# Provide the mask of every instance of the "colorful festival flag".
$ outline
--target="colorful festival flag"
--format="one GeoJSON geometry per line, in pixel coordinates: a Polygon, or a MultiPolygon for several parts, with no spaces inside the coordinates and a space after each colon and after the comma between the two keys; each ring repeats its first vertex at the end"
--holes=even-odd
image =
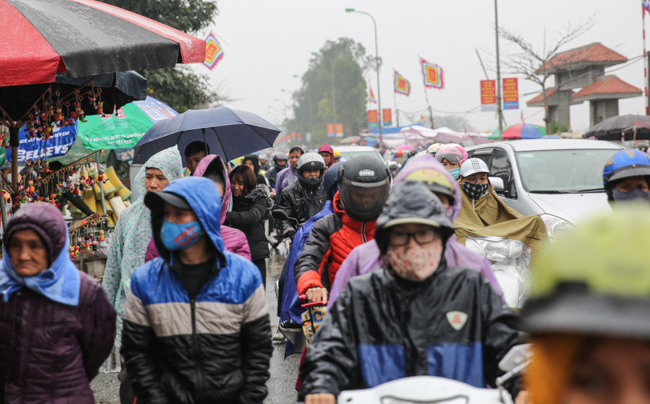
{"type": "Polygon", "coordinates": [[[224,56],[224,52],[220,44],[212,32],[206,37],[206,52],[205,61],[202,63],[211,70],[213,69],[224,56]]]}
{"type": "Polygon", "coordinates": [[[650,0],[642,0],[642,4],[643,10],[648,12],[649,14],[650,12],[650,0]]]}
{"type": "Polygon", "coordinates": [[[368,98],[369,102],[373,103],[377,103],[377,101],[375,97],[374,93],[370,84],[370,81],[369,84],[369,96],[368,98]]]}
{"type": "Polygon", "coordinates": [[[404,95],[409,96],[410,94],[410,84],[408,80],[406,79],[395,70],[394,71],[394,89],[395,93],[403,94],[404,95]]]}
{"type": "Polygon", "coordinates": [[[444,83],[443,70],[439,65],[432,64],[421,58],[422,71],[424,83],[425,87],[430,88],[444,89],[444,83]]]}

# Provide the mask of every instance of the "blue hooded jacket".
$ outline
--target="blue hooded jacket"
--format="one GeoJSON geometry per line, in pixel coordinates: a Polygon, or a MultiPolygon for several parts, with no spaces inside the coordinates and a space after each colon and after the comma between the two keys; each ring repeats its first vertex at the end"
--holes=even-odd
{"type": "Polygon", "coordinates": [[[169,267],[174,258],[161,242],[160,234],[163,206],[152,206],[152,222],[154,239],[161,256],[144,264],[134,273],[126,304],[122,350],[128,371],[132,378],[134,391],[142,401],[161,403],[228,402],[261,403],[267,394],[266,382],[269,377],[269,365],[272,349],[268,308],[259,270],[250,261],[225,250],[220,234],[220,197],[214,182],[206,178],[186,177],[170,183],[162,192],[175,194],[184,198],[193,210],[212,244],[211,248],[217,259],[212,268],[212,277],[202,286],[195,300],[191,300],[181,281],[180,269],[169,267]]]}

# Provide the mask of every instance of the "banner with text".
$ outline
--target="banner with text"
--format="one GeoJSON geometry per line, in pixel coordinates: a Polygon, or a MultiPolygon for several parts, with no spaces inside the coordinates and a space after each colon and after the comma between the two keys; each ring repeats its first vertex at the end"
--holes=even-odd
{"type": "Polygon", "coordinates": [[[481,107],[481,111],[485,112],[488,111],[496,111],[497,109],[496,84],[495,80],[481,80],[480,83],[481,107]]]}
{"type": "MultiPolygon", "coordinates": [[[[20,145],[18,149],[18,163],[23,164],[28,161],[43,159],[65,155],[71,147],[75,141],[77,136],[77,126],[75,125],[59,128],[55,124],[52,135],[49,140],[39,139],[38,138],[28,139],[26,127],[22,127],[19,133],[20,145]]],[[[11,148],[9,148],[6,155],[7,161],[12,161],[11,148]]]]}
{"type": "Polygon", "coordinates": [[[334,137],[335,135],[335,131],[334,133],[335,127],[334,129],[334,124],[330,123],[331,124],[327,124],[327,137],[334,137]]]}
{"type": "Polygon", "coordinates": [[[382,116],[383,126],[386,127],[392,126],[392,110],[390,109],[382,109],[382,116]]]}
{"type": "Polygon", "coordinates": [[[512,109],[519,109],[518,88],[518,78],[503,78],[503,109],[507,110],[512,109]]]}
{"type": "Polygon", "coordinates": [[[336,137],[343,137],[343,125],[337,123],[336,126],[336,137]]]}
{"type": "Polygon", "coordinates": [[[368,127],[370,128],[374,128],[378,127],[378,111],[376,110],[369,110],[368,113],[368,127]]]}

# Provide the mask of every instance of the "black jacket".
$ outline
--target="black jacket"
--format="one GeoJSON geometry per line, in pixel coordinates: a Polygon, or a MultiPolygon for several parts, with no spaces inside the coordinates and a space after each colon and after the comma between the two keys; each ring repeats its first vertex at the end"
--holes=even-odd
{"type": "Polygon", "coordinates": [[[290,217],[298,220],[299,225],[297,226],[292,221],[282,220],[280,222],[281,232],[292,226],[296,230],[303,224],[313,216],[320,212],[328,199],[322,183],[316,190],[309,190],[304,187],[299,179],[297,180],[283,190],[280,199],[279,208],[285,211],[290,217]]]}
{"type": "MultiPolygon", "coordinates": [[[[496,377],[500,374],[498,363],[518,341],[517,316],[505,303],[480,273],[474,270],[455,267],[447,268],[443,262],[432,276],[420,283],[405,281],[388,270],[380,270],[351,279],[327,315],[310,344],[305,361],[300,370],[304,381],[299,396],[316,393],[331,393],[336,395],[343,390],[367,388],[407,376],[426,375],[445,377],[480,387],[494,386],[496,377]]],[[[513,380],[512,393],[518,391],[518,380],[513,380]]]]}
{"type": "Polygon", "coordinates": [[[224,224],[240,230],[245,233],[249,244],[252,260],[270,257],[270,253],[264,227],[265,219],[267,219],[273,204],[266,187],[259,186],[246,195],[237,198],[233,198],[233,210],[227,213],[224,224]]]}

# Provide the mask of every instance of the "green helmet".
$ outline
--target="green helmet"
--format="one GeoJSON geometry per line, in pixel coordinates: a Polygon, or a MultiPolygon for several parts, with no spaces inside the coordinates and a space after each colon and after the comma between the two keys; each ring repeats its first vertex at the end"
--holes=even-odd
{"type": "Polygon", "coordinates": [[[521,311],[524,326],[530,334],[555,333],[576,333],[594,335],[650,338],[650,260],[647,253],[650,242],[650,213],[645,209],[632,207],[618,210],[611,214],[593,219],[558,237],[538,253],[532,264],[533,281],[531,287],[530,296],[521,311]]]}

